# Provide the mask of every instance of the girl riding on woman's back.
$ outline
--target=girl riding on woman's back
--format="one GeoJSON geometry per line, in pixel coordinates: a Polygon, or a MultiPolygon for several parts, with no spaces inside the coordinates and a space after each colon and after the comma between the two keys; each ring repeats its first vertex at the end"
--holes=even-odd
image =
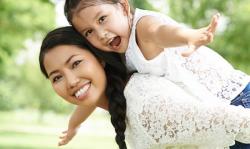
{"type": "MultiPolygon", "coordinates": [[[[250,143],[250,110],[217,102],[202,102],[191,96],[182,89],[165,78],[147,74],[142,74],[134,73],[128,81],[126,74],[123,70],[127,70],[115,53],[102,53],[106,56],[101,56],[96,50],[87,44],[77,32],[71,27],[64,27],[52,31],[44,38],[39,57],[40,67],[43,73],[50,81],[55,92],[66,101],[73,104],[87,108],[91,111],[96,107],[100,107],[110,112],[111,116],[111,120],[116,132],[116,141],[120,149],[126,149],[125,136],[132,149],[149,149],[153,147],[160,149],[216,149],[223,149],[233,144],[235,140],[246,143],[250,143]],[[113,60],[117,60],[117,63],[112,63],[113,60]],[[99,58],[95,57],[98,54],[99,58]]],[[[78,122],[86,118],[85,113],[79,113],[78,122]]]]}
{"type": "Polygon", "coordinates": [[[233,100],[238,98],[240,93],[246,88],[250,79],[247,75],[232,68],[230,64],[223,59],[219,55],[208,48],[202,46],[212,41],[214,32],[218,21],[219,15],[215,15],[209,26],[199,29],[191,29],[182,26],[170,18],[159,13],[137,9],[132,14],[127,0],[66,0],[65,5],[65,13],[68,20],[76,29],[84,37],[93,45],[99,49],[104,51],[111,52],[125,53],[127,67],[132,71],[137,71],[141,73],[148,73],[162,76],[180,86],[192,95],[202,101],[207,100],[217,100],[216,96],[229,104],[233,100]]]}
{"type": "MultiPolygon", "coordinates": [[[[195,96],[201,96],[198,98],[202,98],[199,90],[203,87],[194,82],[193,80],[191,85],[190,83],[193,78],[189,76],[185,70],[178,66],[179,64],[179,57],[182,55],[187,56],[193,52],[194,50],[202,45],[209,43],[213,38],[213,34],[217,25],[218,15],[214,16],[210,25],[207,27],[199,29],[190,29],[179,25],[173,20],[157,13],[150,12],[136,9],[134,16],[130,11],[130,7],[127,0],[119,0],[115,1],[105,0],[98,1],[86,0],[68,0],[65,4],[65,10],[67,18],[72,25],[95,47],[104,51],[111,52],[125,53],[126,57],[126,62],[129,68],[133,70],[136,70],[141,73],[149,73],[159,75],[165,75],[170,80],[176,82],[182,82],[186,85],[188,90],[195,93],[195,96]],[[170,47],[175,47],[182,45],[188,45],[189,49],[187,48],[178,53],[172,49],[167,49],[170,47]],[[193,88],[194,84],[200,87],[193,88]]],[[[202,92],[206,92],[204,88],[202,92]]]]}

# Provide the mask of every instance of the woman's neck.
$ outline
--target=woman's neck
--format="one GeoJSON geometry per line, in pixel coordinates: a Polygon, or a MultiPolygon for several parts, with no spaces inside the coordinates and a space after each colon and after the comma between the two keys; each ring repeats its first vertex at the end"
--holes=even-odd
{"type": "Polygon", "coordinates": [[[108,99],[106,95],[102,95],[101,98],[97,104],[97,106],[103,109],[108,111],[108,99]]]}

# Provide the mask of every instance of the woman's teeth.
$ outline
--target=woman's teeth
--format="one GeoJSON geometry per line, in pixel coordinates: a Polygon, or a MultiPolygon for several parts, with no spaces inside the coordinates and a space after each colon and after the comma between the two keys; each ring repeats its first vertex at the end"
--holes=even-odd
{"type": "Polygon", "coordinates": [[[75,93],[75,97],[78,98],[83,95],[85,94],[88,89],[90,85],[91,84],[86,84],[88,85],[85,85],[79,90],[75,93]]]}

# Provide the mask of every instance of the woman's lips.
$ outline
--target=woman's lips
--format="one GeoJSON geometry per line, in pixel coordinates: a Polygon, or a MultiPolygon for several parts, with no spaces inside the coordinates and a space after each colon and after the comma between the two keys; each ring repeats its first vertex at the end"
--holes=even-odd
{"type": "Polygon", "coordinates": [[[86,84],[82,87],[75,93],[75,97],[78,99],[76,100],[83,101],[87,94],[91,85],[91,83],[90,82],[86,84]]]}

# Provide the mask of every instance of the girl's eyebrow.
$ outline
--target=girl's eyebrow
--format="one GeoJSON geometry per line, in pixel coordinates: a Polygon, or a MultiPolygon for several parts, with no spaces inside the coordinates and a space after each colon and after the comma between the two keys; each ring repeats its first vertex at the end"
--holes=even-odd
{"type": "MultiPolygon", "coordinates": [[[[102,11],[103,10],[99,10],[93,18],[92,21],[96,22],[94,21],[97,20],[100,15],[101,15],[102,11]]],[[[82,30],[81,28],[80,33],[84,33],[86,29],[86,28],[83,29],[82,30]]]]}
{"type": "Polygon", "coordinates": [[[102,12],[100,9],[96,14],[93,19],[94,20],[98,19],[98,18],[102,12]]]}
{"type": "MultiPolygon", "coordinates": [[[[74,56],[77,56],[79,54],[74,54],[76,55],[71,55],[64,63],[64,65],[68,64],[74,56]]],[[[58,71],[57,69],[52,71],[51,71],[48,76],[49,77],[55,73],[59,72],[58,71]]]]}

